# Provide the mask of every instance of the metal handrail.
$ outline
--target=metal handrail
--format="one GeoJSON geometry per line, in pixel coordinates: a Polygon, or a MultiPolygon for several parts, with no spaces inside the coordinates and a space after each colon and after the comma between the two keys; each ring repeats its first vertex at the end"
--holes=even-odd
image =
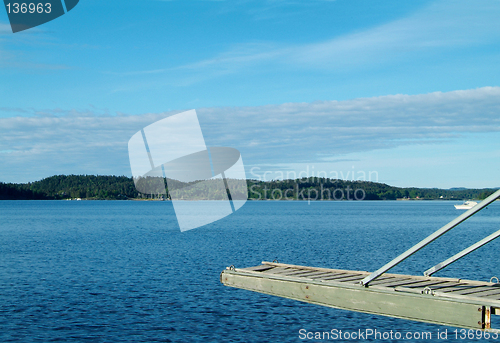
{"type": "MultiPolygon", "coordinates": [[[[383,266],[360,281],[360,284],[364,286],[368,286],[370,282],[376,279],[381,275],[389,270],[436,239],[470,217],[475,214],[500,197],[500,190],[497,191],[475,206],[456,218],[433,233],[394,259],[383,266]]],[[[465,256],[465,254],[459,257],[465,256]]]]}
{"type": "Polygon", "coordinates": [[[488,243],[492,241],[500,236],[500,230],[497,231],[481,240],[467,248],[456,254],[444,261],[439,263],[431,268],[430,268],[424,272],[424,276],[430,276],[436,272],[444,268],[450,264],[465,256],[470,253],[488,243]]]}

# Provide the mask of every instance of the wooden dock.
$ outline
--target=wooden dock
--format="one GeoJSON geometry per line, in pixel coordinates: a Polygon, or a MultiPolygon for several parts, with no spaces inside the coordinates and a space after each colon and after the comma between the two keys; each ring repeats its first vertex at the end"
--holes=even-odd
{"type": "Polygon", "coordinates": [[[361,285],[360,281],[369,276],[370,272],[318,268],[268,262],[263,262],[259,266],[244,268],[229,267],[221,273],[220,280],[224,285],[330,307],[373,314],[470,329],[486,329],[497,330],[491,327],[491,315],[500,314],[500,284],[494,283],[447,278],[393,274],[384,273],[368,285],[361,285]]]}

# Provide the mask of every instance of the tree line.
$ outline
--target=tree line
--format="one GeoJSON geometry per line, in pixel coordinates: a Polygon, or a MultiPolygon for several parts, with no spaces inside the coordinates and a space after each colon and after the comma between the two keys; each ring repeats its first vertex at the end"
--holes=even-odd
{"type": "MultiPolygon", "coordinates": [[[[311,177],[292,180],[281,180],[267,181],[247,180],[247,189],[237,189],[239,199],[246,191],[249,199],[258,200],[394,200],[398,199],[425,200],[432,200],[441,199],[445,200],[484,199],[497,189],[449,189],[427,188],[400,188],[381,183],[362,181],[350,181],[335,179],[311,177]]],[[[140,180],[146,183],[153,183],[156,187],[143,187],[147,189],[155,189],[147,194],[138,192],[132,178],[124,176],[68,175],[55,175],[36,182],[15,184],[11,183],[0,183],[0,200],[39,200],[50,199],[54,200],[79,198],[84,199],[109,200],[117,200],[155,198],[169,198],[167,183],[162,178],[160,183],[154,178],[140,180]]],[[[170,184],[175,184],[176,190],[189,186],[187,194],[191,194],[194,199],[200,194],[200,200],[205,193],[214,194],[214,199],[222,199],[225,195],[220,193],[220,181],[213,180],[204,182],[197,187],[195,182],[183,184],[178,181],[169,180],[170,184]]]]}
{"type": "Polygon", "coordinates": [[[292,180],[256,181],[248,180],[249,198],[259,200],[398,200],[444,200],[483,199],[493,193],[496,189],[449,189],[427,188],[417,188],[413,187],[407,188],[394,187],[386,184],[366,181],[351,181],[336,179],[311,177],[292,180]]]}

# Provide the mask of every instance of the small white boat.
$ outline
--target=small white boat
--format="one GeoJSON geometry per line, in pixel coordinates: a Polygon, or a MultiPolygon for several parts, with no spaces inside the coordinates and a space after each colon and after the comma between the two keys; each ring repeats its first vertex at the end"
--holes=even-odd
{"type": "Polygon", "coordinates": [[[473,201],[465,201],[463,204],[459,205],[454,205],[455,208],[461,210],[466,210],[470,209],[476,205],[477,205],[477,202],[473,201]]]}

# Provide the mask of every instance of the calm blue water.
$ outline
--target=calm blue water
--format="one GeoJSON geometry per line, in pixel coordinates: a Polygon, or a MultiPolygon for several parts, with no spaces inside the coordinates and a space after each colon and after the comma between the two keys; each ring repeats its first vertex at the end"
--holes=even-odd
{"type": "MultiPolygon", "coordinates": [[[[333,309],[221,286],[218,275],[227,266],[245,267],[276,259],[285,263],[358,270],[375,270],[462,212],[454,209],[452,202],[311,202],[249,202],[235,214],[205,227],[180,233],[170,202],[98,201],[0,201],[0,342],[305,342],[299,338],[299,330],[316,331],[372,329],[382,331],[429,331],[434,334],[445,327],[333,309]]],[[[420,275],[423,271],[479,239],[499,229],[500,206],[496,203],[391,271],[420,275]]],[[[488,281],[492,275],[500,276],[498,263],[499,239],[435,275],[467,278],[488,281]]]]}

